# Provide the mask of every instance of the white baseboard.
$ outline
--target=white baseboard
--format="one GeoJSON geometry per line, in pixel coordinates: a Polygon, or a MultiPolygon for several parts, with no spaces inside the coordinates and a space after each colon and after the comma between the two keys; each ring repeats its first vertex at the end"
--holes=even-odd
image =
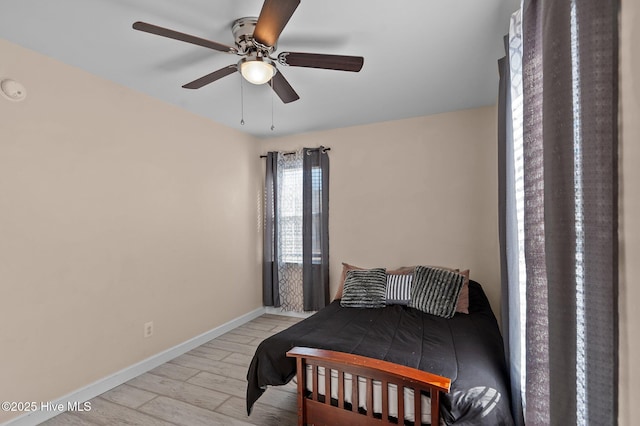
{"type": "MultiPolygon", "coordinates": [[[[234,319],[211,330],[186,341],[137,363],[55,400],[50,402],[56,407],[61,404],[66,408],[69,404],[80,403],[89,400],[177,357],[219,336],[264,314],[266,310],[262,307],[234,319]]],[[[61,413],[61,411],[47,411],[37,410],[20,416],[5,422],[0,426],[30,426],[37,425],[61,413]]]]}

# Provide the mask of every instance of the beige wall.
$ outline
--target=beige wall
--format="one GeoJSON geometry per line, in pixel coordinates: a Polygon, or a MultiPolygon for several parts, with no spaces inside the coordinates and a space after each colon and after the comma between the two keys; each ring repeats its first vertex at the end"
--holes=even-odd
{"type": "Polygon", "coordinates": [[[262,150],[286,150],[323,145],[330,147],[330,270],[332,295],[337,288],[342,262],[368,267],[431,264],[470,268],[471,277],[484,285],[495,311],[499,316],[499,267],[497,199],[497,121],[495,108],[489,107],[464,111],[272,139],[262,142],[262,150]]]}
{"type": "Polygon", "coordinates": [[[640,55],[638,49],[640,42],[640,6],[636,0],[622,0],[620,50],[621,99],[620,158],[620,233],[620,377],[620,425],[638,424],[640,416],[640,367],[638,363],[640,356],[640,321],[637,305],[640,300],[640,286],[637,281],[640,276],[640,181],[640,55]]]}
{"type": "MultiPolygon", "coordinates": [[[[37,54],[0,40],[0,76],[16,78],[27,87],[27,99],[19,104],[0,99],[0,401],[47,401],[60,397],[261,306],[257,213],[260,180],[255,139],[37,54]],[[151,338],[143,339],[143,323],[154,320],[155,332],[151,338]]],[[[0,423],[12,416],[0,411],[0,423]]]]}

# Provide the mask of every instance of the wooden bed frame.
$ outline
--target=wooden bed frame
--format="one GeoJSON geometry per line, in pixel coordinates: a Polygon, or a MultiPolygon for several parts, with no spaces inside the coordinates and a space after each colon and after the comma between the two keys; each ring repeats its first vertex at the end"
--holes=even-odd
{"type": "Polygon", "coordinates": [[[432,425],[439,425],[439,410],[440,392],[449,393],[451,380],[447,378],[405,366],[353,354],[303,347],[295,347],[287,352],[287,356],[296,358],[297,376],[298,426],[310,424],[318,426],[343,424],[354,426],[393,424],[389,419],[388,384],[395,384],[398,390],[397,415],[399,425],[404,424],[404,388],[414,389],[414,416],[419,426],[422,411],[420,394],[424,392],[431,396],[431,413],[432,425]],[[382,402],[382,411],[374,417],[373,402],[373,381],[381,382],[382,402]],[[358,377],[366,379],[366,406],[370,408],[365,412],[358,410],[358,377]],[[330,370],[336,370],[338,375],[337,405],[332,405],[331,392],[331,377],[330,370]],[[352,374],[352,389],[351,404],[345,402],[344,373],[352,374]],[[318,390],[318,367],[324,367],[325,393],[328,397],[320,397],[318,390]],[[307,390],[306,372],[308,364],[312,369],[311,395],[307,390]]]}

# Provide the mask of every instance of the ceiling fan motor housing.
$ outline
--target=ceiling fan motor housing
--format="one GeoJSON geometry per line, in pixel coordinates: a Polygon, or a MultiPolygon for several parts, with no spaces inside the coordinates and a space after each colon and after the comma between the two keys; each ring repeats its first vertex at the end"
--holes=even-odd
{"type": "Polygon", "coordinates": [[[244,17],[235,20],[231,27],[235,42],[240,54],[247,54],[256,51],[263,51],[266,57],[271,53],[276,50],[276,46],[264,46],[257,43],[253,37],[254,32],[258,19],[257,17],[244,17]]]}

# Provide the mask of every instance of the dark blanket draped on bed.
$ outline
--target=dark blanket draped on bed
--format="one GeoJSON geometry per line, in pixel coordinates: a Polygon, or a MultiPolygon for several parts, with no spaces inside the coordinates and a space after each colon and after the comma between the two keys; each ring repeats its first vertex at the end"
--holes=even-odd
{"type": "Polygon", "coordinates": [[[502,340],[495,317],[480,285],[472,280],[469,287],[470,299],[470,314],[456,314],[451,320],[427,314],[406,306],[394,305],[376,309],[343,308],[335,301],[311,317],[263,341],[257,349],[248,371],[247,406],[248,413],[267,385],[285,385],[296,375],[295,359],[285,357],[286,352],[295,346],[305,346],[357,354],[408,366],[447,377],[452,380],[451,391],[442,398],[441,415],[447,424],[475,424],[512,425],[508,387],[502,340]]]}

